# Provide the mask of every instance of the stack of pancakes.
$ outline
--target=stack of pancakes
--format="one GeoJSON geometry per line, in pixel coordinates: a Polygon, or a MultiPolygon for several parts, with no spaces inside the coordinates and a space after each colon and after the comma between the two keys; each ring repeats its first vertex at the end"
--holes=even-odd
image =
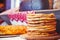
{"type": "Polygon", "coordinates": [[[46,36],[50,36],[58,34],[54,31],[56,31],[56,19],[54,14],[52,13],[48,14],[44,14],[40,13],[41,14],[27,14],[27,19],[28,29],[28,33],[32,35],[32,34],[35,35],[35,34],[37,35],[46,36]]]}

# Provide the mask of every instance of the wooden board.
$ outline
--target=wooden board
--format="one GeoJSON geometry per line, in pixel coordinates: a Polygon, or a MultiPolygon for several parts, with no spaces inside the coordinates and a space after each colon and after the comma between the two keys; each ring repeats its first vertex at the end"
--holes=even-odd
{"type": "Polygon", "coordinates": [[[23,34],[25,35],[21,35],[21,37],[23,37],[27,39],[28,40],[55,40],[60,39],[60,35],[52,36],[46,37],[42,37],[39,35],[34,36],[36,35],[29,36],[31,35],[23,34]]]}

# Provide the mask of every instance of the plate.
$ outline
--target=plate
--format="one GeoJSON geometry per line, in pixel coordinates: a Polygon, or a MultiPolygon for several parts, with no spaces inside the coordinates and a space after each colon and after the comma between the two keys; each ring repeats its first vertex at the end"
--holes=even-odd
{"type": "Polygon", "coordinates": [[[21,35],[1,35],[0,33],[0,38],[6,38],[13,37],[17,37],[21,35]]]}

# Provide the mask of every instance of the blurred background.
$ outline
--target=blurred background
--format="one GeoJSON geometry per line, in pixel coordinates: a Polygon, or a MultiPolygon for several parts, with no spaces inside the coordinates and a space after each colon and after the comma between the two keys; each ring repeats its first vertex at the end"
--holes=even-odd
{"type": "MultiPolygon", "coordinates": [[[[0,0],[0,13],[6,10],[15,8],[19,8],[19,6],[22,0],[0,0]]],[[[49,0],[49,8],[52,9],[53,5],[52,7],[53,3],[53,0],[49,0]]]]}
{"type": "Polygon", "coordinates": [[[6,10],[14,8],[19,7],[20,1],[21,0],[0,0],[0,12],[2,12],[6,10]]]}

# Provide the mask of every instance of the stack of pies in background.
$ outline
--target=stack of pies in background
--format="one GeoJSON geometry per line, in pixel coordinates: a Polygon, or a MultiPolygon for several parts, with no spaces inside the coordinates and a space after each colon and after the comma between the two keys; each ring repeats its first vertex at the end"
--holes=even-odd
{"type": "Polygon", "coordinates": [[[52,13],[48,14],[44,14],[40,13],[41,14],[27,14],[27,18],[28,30],[28,34],[33,35],[48,36],[52,36],[58,34],[54,31],[56,31],[56,19],[54,14],[52,13]]]}

